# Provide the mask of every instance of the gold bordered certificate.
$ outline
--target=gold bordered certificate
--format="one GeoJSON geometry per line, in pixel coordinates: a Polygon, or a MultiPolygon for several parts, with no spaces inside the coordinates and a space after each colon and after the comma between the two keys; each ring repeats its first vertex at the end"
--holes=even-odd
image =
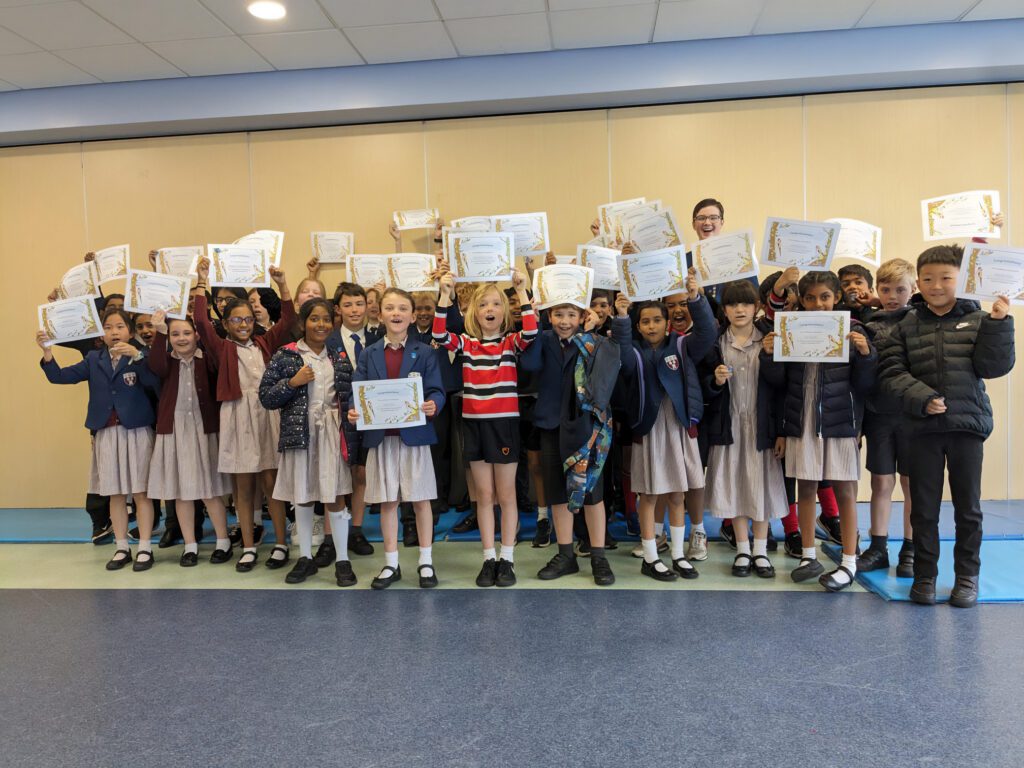
{"type": "Polygon", "coordinates": [[[519,237],[510,232],[470,233],[451,231],[448,236],[449,240],[449,264],[457,282],[483,282],[511,280],[515,257],[515,243],[519,237]]]}
{"type": "Polygon", "coordinates": [[[436,270],[436,259],[433,255],[416,253],[404,253],[388,257],[385,282],[388,287],[397,287],[410,292],[419,291],[438,291],[438,281],[431,278],[432,273],[436,270]]]}
{"type": "Polygon", "coordinates": [[[601,246],[587,244],[577,246],[577,252],[574,263],[580,266],[588,267],[594,270],[594,288],[620,291],[620,287],[617,258],[621,254],[618,250],[601,246]]]}
{"type": "Polygon", "coordinates": [[[681,246],[653,251],[618,256],[618,267],[620,282],[623,290],[631,302],[658,299],[665,296],[686,291],[685,284],[687,272],[685,249],[681,246]]]}
{"type": "Polygon", "coordinates": [[[267,252],[262,248],[249,247],[230,244],[208,244],[207,251],[210,262],[210,287],[218,286],[231,287],[269,287],[270,283],[269,267],[270,261],[267,252]]]}
{"type": "Polygon", "coordinates": [[[125,310],[129,312],[151,314],[162,309],[168,318],[184,319],[188,310],[188,298],[192,278],[130,269],[128,273],[125,294],[125,310]]]}
{"type": "Polygon", "coordinates": [[[762,248],[763,265],[783,269],[790,266],[795,266],[808,271],[829,271],[836,248],[841,227],[838,223],[804,221],[770,217],[766,222],[764,242],[762,248]]]}
{"type": "Polygon", "coordinates": [[[648,251],[671,247],[684,244],[678,224],[671,209],[664,209],[631,223],[624,221],[623,225],[624,241],[631,241],[640,251],[648,251]]]}
{"type": "Polygon", "coordinates": [[[106,248],[95,252],[95,262],[100,284],[126,277],[130,264],[130,248],[128,244],[106,248]]]}
{"type": "Polygon", "coordinates": [[[280,267],[283,250],[284,232],[268,230],[258,230],[235,241],[235,245],[245,246],[252,248],[262,248],[268,255],[269,266],[280,267]]]}
{"type": "Polygon", "coordinates": [[[925,241],[933,241],[951,238],[1000,237],[1000,229],[992,224],[991,219],[993,215],[1001,210],[999,192],[992,190],[975,190],[922,200],[921,205],[923,233],[925,241]]]}
{"type": "Polygon", "coordinates": [[[956,296],[982,301],[993,301],[999,296],[1007,296],[1012,304],[1024,305],[1024,248],[995,247],[991,245],[971,242],[966,245],[960,271],[956,296]]]}
{"type": "Polygon", "coordinates": [[[413,209],[415,210],[393,211],[393,219],[395,224],[399,230],[424,229],[434,228],[439,215],[438,209],[413,209]]]}
{"type": "Polygon", "coordinates": [[[354,233],[348,232],[319,231],[311,233],[311,245],[313,254],[321,264],[347,264],[347,257],[354,251],[354,233]]]}
{"type": "Polygon", "coordinates": [[[779,362],[807,362],[830,363],[847,362],[849,358],[849,341],[847,336],[850,331],[850,313],[845,311],[829,312],[817,311],[781,312],[775,314],[775,345],[773,359],[779,362]]]}
{"type": "Polygon", "coordinates": [[[58,286],[58,292],[61,298],[72,298],[82,296],[94,296],[98,294],[99,277],[95,261],[90,261],[74,266],[65,273],[58,286]]]}
{"type": "Polygon", "coordinates": [[[156,259],[156,271],[163,274],[174,275],[182,277],[190,277],[196,274],[199,259],[205,255],[203,246],[185,246],[183,247],[167,247],[158,249],[156,259]]]}
{"type": "Polygon", "coordinates": [[[47,333],[50,338],[48,344],[99,337],[104,335],[94,296],[78,296],[38,306],[39,329],[47,333]]]}
{"type": "Polygon", "coordinates": [[[533,286],[534,305],[538,310],[562,304],[571,304],[582,309],[589,308],[595,270],[581,266],[556,264],[542,267],[534,271],[533,286]]]}
{"type": "Polygon", "coordinates": [[[495,225],[491,216],[473,216],[454,219],[450,222],[450,229],[468,232],[484,232],[495,231],[495,225]]]}
{"type": "Polygon", "coordinates": [[[728,234],[711,237],[693,244],[691,248],[693,266],[696,268],[701,285],[707,286],[750,277],[758,277],[759,268],[755,250],[753,233],[749,229],[728,234]]]}
{"type": "Polygon", "coordinates": [[[357,430],[398,429],[423,425],[427,422],[423,409],[424,396],[422,380],[419,376],[400,379],[383,379],[370,381],[352,382],[352,393],[354,405],[358,415],[357,430]]]}
{"type": "Polygon", "coordinates": [[[353,254],[348,257],[347,266],[348,277],[350,281],[366,288],[374,287],[379,283],[386,283],[388,271],[388,256],[373,254],[353,254]]]}
{"type": "Polygon", "coordinates": [[[515,254],[527,260],[531,257],[546,254],[549,250],[548,222],[546,212],[501,215],[492,217],[495,231],[515,234],[515,254]]]}
{"type": "Polygon", "coordinates": [[[881,228],[863,221],[841,218],[834,218],[826,221],[841,225],[834,258],[861,261],[877,268],[881,262],[882,232],[881,228]]]}
{"type": "Polygon", "coordinates": [[[619,214],[632,208],[645,205],[646,201],[645,196],[626,200],[613,202],[598,206],[598,219],[600,235],[605,243],[622,242],[619,220],[619,214]]]}

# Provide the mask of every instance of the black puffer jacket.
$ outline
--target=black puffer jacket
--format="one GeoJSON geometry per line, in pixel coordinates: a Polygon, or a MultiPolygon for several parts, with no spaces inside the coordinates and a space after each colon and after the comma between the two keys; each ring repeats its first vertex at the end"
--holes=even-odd
{"type": "MultiPolygon", "coordinates": [[[[912,309],[909,305],[896,310],[875,312],[865,324],[867,330],[878,351],[880,367],[884,354],[885,347],[891,342],[893,332],[899,322],[912,309]]],[[[866,408],[869,412],[888,415],[896,415],[902,413],[902,403],[900,399],[883,390],[879,376],[866,399],[866,408]]]]}
{"type": "MultiPolygon", "coordinates": [[[[818,390],[815,403],[818,416],[814,432],[824,438],[858,437],[862,427],[865,397],[875,383],[878,361],[877,349],[868,339],[869,355],[860,355],[850,343],[850,358],[848,363],[821,363],[818,390]]],[[[762,350],[760,354],[762,377],[773,386],[786,388],[782,414],[781,435],[789,437],[799,437],[803,434],[804,376],[807,364],[794,362],[782,363],[776,362],[762,350]]],[[[863,325],[851,319],[851,330],[867,335],[863,325]]]]}
{"type": "Polygon", "coordinates": [[[1013,317],[995,321],[988,313],[975,309],[977,305],[972,301],[958,300],[953,308],[943,316],[935,315],[923,301],[916,302],[894,329],[890,342],[885,345],[880,366],[880,378],[885,393],[902,401],[908,429],[917,434],[963,431],[987,437],[993,431],[993,411],[982,379],[1005,376],[1013,367],[1015,358],[1013,317]],[[930,400],[944,397],[947,412],[934,416],[925,416],[925,408],[930,400]]]}

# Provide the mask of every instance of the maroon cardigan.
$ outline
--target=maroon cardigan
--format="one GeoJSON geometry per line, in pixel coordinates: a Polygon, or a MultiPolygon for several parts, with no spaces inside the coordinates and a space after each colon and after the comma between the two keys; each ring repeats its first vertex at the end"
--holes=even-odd
{"type": "MultiPolygon", "coordinates": [[[[193,316],[204,348],[218,370],[216,389],[216,401],[221,402],[237,400],[242,397],[238,369],[238,345],[233,341],[220,337],[209,319],[207,298],[204,294],[195,296],[193,316]]],[[[279,319],[266,334],[252,337],[252,342],[259,347],[263,355],[265,363],[269,362],[274,352],[290,340],[290,334],[296,319],[293,301],[281,301],[281,314],[279,319]]]]}
{"type": "MultiPolygon", "coordinates": [[[[181,361],[169,353],[166,334],[158,332],[146,360],[151,371],[162,380],[161,395],[158,402],[156,428],[156,434],[173,434],[174,416],[178,392],[181,361]]],[[[216,377],[216,370],[208,353],[204,353],[202,357],[196,356],[193,370],[196,391],[203,423],[204,434],[218,433],[219,429],[219,409],[213,397],[216,377]]]]}

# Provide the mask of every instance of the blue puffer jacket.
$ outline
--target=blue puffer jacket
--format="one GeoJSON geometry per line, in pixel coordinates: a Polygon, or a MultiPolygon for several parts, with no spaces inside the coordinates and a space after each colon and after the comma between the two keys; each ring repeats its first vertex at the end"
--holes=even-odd
{"type": "MultiPolygon", "coordinates": [[[[288,382],[305,364],[295,342],[278,349],[272,358],[265,371],[260,384],[259,395],[262,405],[269,410],[281,410],[279,451],[307,449],[309,444],[308,385],[293,389],[288,382]]],[[[351,400],[353,368],[347,356],[328,348],[328,356],[334,367],[335,387],[342,426],[341,441],[342,454],[348,464],[358,456],[359,437],[354,425],[349,423],[347,416],[351,400]]]]}

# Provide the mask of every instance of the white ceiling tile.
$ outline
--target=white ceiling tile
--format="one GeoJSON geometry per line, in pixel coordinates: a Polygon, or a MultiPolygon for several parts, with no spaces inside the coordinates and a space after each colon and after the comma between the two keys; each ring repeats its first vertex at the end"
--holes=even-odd
{"type": "Polygon", "coordinates": [[[334,26],[315,0],[284,0],[287,12],[286,16],[279,20],[262,20],[255,17],[246,10],[250,0],[201,0],[205,5],[225,22],[232,30],[241,35],[326,29],[330,29],[334,26]]]}
{"type": "Polygon", "coordinates": [[[239,37],[226,37],[176,41],[154,42],[148,46],[190,76],[199,76],[247,72],[266,71],[274,68],[270,65],[239,37]]]}
{"type": "Polygon", "coordinates": [[[564,49],[637,44],[649,42],[652,34],[657,6],[652,4],[551,12],[550,17],[555,49],[564,49]]]}
{"type": "Polygon", "coordinates": [[[551,49],[551,43],[547,15],[542,13],[508,16],[497,16],[451,20],[445,23],[460,55],[469,56],[531,52],[551,49]]]}
{"type": "Polygon", "coordinates": [[[549,0],[550,11],[573,10],[591,8],[645,4],[651,2],[651,0],[549,0]]]}
{"type": "Polygon", "coordinates": [[[682,2],[661,2],[654,35],[653,42],[730,37],[750,35],[763,5],[763,0],[686,0],[682,2]]]}
{"type": "Polygon", "coordinates": [[[0,78],[23,89],[95,83],[97,79],[48,52],[39,52],[0,57],[0,78]]]}
{"type": "Polygon", "coordinates": [[[346,34],[369,64],[392,62],[454,58],[457,54],[442,23],[438,22],[399,24],[382,26],[354,27],[345,30],[346,34]]]}
{"type": "Polygon", "coordinates": [[[876,0],[858,22],[857,27],[870,27],[904,25],[955,21],[966,11],[976,4],[977,0],[876,0]]]}
{"type": "Polygon", "coordinates": [[[438,17],[432,0],[319,0],[339,27],[384,25],[415,22],[436,21],[438,17]]]}
{"type": "Polygon", "coordinates": [[[273,34],[246,36],[245,40],[277,69],[292,69],[334,67],[358,65],[365,63],[359,54],[337,29],[300,32],[277,33],[273,34]]]}
{"type": "Polygon", "coordinates": [[[177,0],[173,4],[163,0],[82,0],[92,9],[139,41],[145,42],[226,36],[232,31],[196,0],[177,0]]]}
{"type": "Polygon", "coordinates": [[[506,15],[523,14],[537,12],[543,12],[547,10],[545,0],[435,0],[437,7],[444,19],[454,19],[506,15]]]}
{"type": "Polygon", "coordinates": [[[870,4],[872,0],[845,0],[841,2],[817,0],[767,0],[765,7],[754,30],[755,34],[771,34],[852,28],[870,4]]]}
{"type": "Polygon", "coordinates": [[[134,42],[131,38],[89,9],[77,2],[61,2],[52,4],[25,6],[0,9],[0,24],[27,39],[48,50],[73,48],[134,42]]]}
{"type": "Polygon", "coordinates": [[[0,26],[0,55],[7,55],[40,51],[39,47],[10,31],[0,26]]]}
{"type": "Polygon", "coordinates": [[[180,77],[184,76],[184,72],[176,68],[144,45],[134,43],[125,45],[93,47],[55,52],[58,56],[103,81],[111,82],[180,77]]]}
{"type": "Polygon", "coordinates": [[[972,21],[1024,17],[1024,0],[981,0],[979,4],[964,16],[963,21],[972,21]]]}

